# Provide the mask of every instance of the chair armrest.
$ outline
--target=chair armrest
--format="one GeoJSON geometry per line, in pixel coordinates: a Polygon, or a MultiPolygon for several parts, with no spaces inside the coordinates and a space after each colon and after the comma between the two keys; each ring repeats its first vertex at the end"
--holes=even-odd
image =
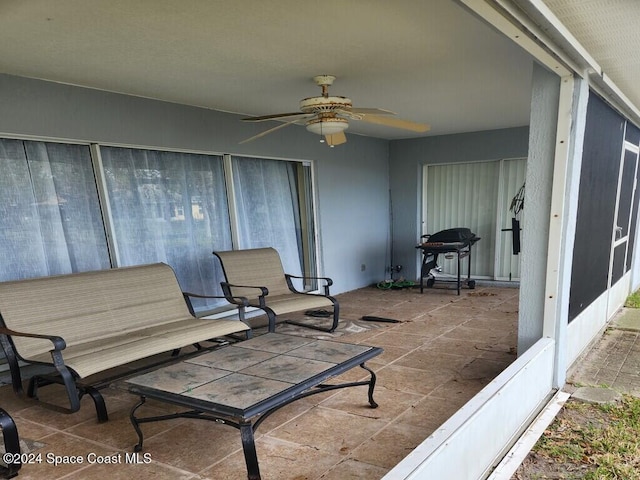
{"type": "Polygon", "coordinates": [[[286,280],[289,287],[293,292],[300,293],[307,293],[298,290],[294,287],[291,281],[292,278],[298,279],[309,280],[320,280],[325,281],[325,285],[323,286],[324,290],[324,296],[330,296],[329,287],[333,285],[333,282],[331,278],[327,277],[303,276],[298,276],[289,274],[285,274],[286,280]]]}
{"type": "Polygon", "coordinates": [[[66,343],[64,339],[59,336],[39,334],[28,333],[24,332],[20,332],[9,329],[5,327],[0,327],[0,333],[9,336],[17,336],[43,339],[50,340],[54,346],[54,350],[60,351],[66,349],[66,343]]]}
{"type": "MultiPolygon", "coordinates": [[[[218,296],[199,294],[188,292],[183,292],[183,296],[187,299],[190,297],[199,298],[213,298],[229,300],[227,296],[218,296]]],[[[247,297],[236,296],[232,296],[234,297],[230,297],[235,301],[232,302],[241,306],[245,306],[245,307],[249,305],[247,297]]]]}
{"type": "Polygon", "coordinates": [[[260,291],[260,293],[257,297],[259,301],[260,307],[262,308],[266,307],[265,298],[269,293],[268,288],[263,286],[243,285],[231,284],[227,282],[221,282],[221,286],[227,300],[231,303],[238,303],[233,300],[236,298],[241,298],[248,301],[247,297],[241,297],[233,295],[232,288],[255,289],[260,291]]]}
{"type": "Polygon", "coordinates": [[[235,296],[231,297],[223,296],[218,296],[199,294],[188,292],[183,292],[183,295],[187,304],[190,313],[195,317],[197,316],[191,302],[190,298],[215,298],[224,299],[238,306],[238,314],[240,321],[245,322],[245,307],[249,306],[249,300],[245,297],[235,296]]]}
{"type": "Polygon", "coordinates": [[[231,290],[233,288],[248,288],[260,290],[260,296],[264,297],[269,294],[268,288],[263,286],[246,285],[242,285],[232,284],[225,282],[221,282],[221,285],[225,294],[225,298],[229,299],[230,298],[246,298],[244,297],[239,297],[232,295],[231,290]]]}

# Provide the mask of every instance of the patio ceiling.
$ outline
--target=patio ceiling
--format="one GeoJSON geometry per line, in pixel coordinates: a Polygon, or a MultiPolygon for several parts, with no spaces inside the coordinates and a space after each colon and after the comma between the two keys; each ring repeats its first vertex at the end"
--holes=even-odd
{"type": "MultiPolygon", "coordinates": [[[[508,39],[470,13],[464,6],[453,0],[342,1],[302,2],[294,0],[254,1],[160,0],[60,0],[0,1],[0,72],[248,115],[298,111],[298,100],[320,94],[311,77],[320,73],[338,76],[330,94],[350,96],[355,106],[384,108],[397,112],[400,118],[432,124],[428,136],[527,125],[529,120],[531,57],[508,39]]],[[[547,0],[553,10],[636,105],[640,105],[640,63],[638,57],[640,9],[633,0],[621,1],[547,0]]],[[[349,132],[390,139],[424,135],[351,121],[349,132]]]]}

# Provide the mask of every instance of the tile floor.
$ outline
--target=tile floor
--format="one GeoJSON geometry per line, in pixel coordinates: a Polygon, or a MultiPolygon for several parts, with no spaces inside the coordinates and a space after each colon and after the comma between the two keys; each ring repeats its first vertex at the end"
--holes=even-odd
{"type": "MultiPolygon", "coordinates": [[[[340,295],[342,330],[334,337],[341,341],[384,347],[385,352],[368,363],[379,376],[374,397],[380,406],[376,410],[368,407],[365,387],[350,388],[311,396],[288,405],[267,419],[255,433],[262,479],[333,480],[380,478],[516,358],[518,289],[477,285],[475,290],[463,290],[458,297],[455,291],[442,288],[426,289],[422,295],[418,289],[386,290],[366,288],[340,295]],[[400,323],[371,323],[357,322],[364,315],[398,319],[400,323]]],[[[110,417],[109,423],[97,424],[91,398],[83,398],[81,411],[71,415],[56,412],[14,396],[10,386],[0,387],[0,406],[9,412],[16,421],[20,436],[42,454],[42,463],[22,466],[18,478],[27,479],[131,479],[247,479],[238,429],[200,420],[180,419],[144,424],[145,444],[138,463],[125,461],[137,439],[128,419],[129,410],[138,399],[118,389],[104,390],[110,417]],[[79,455],[83,464],[64,463],[55,466],[49,458],[79,455]],[[94,457],[115,462],[111,463],[93,463],[94,457]]],[[[148,401],[147,412],[172,412],[174,407],[148,401]]],[[[356,367],[342,376],[350,380],[367,377],[365,371],[356,367]]]]}

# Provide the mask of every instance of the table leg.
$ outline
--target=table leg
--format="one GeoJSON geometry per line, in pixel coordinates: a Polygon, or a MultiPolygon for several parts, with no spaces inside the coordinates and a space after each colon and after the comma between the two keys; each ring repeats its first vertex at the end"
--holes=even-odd
{"type": "Polygon", "coordinates": [[[374,371],[369,368],[363,363],[359,366],[369,372],[371,376],[369,383],[368,392],[368,397],[371,408],[377,408],[378,404],[373,400],[373,394],[376,382],[376,375],[374,371]]]}
{"type": "Polygon", "coordinates": [[[132,425],[138,436],[138,443],[134,447],[134,452],[139,452],[142,450],[143,440],[143,433],[139,425],[138,419],[135,416],[136,410],[144,404],[147,399],[143,396],[140,397],[140,402],[135,405],[131,410],[129,418],[132,425]]]}
{"type": "Polygon", "coordinates": [[[261,480],[254,437],[254,430],[252,424],[249,422],[241,422],[239,425],[247,470],[249,480],[261,480]]]}

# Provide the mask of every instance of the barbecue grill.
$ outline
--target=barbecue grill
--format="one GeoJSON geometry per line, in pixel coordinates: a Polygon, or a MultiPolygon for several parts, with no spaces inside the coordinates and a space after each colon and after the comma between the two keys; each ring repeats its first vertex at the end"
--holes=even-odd
{"type": "Polygon", "coordinates": [[[421,244],[415,247],[422,250],[422,262],[420,280],[420,292],[423,293],[424,285],[424,278],[427,278],[426,287],[431,288],[436,281],[456,283],[458,296],[460,293],[461,286],[464,282],[471,289],[475,289],[475,281],[470,279],[471,254],[472,246],[481,239],[469,230],[469,228],[450,228],[430,235],[428,234],[421,237],[423,240],[421,244]],[[444,254],[445,257],[454,256],[457,258],[457,278],[452,278],[446,275],[440,274],[442,270],[438,265],[437,260],[439,254],[444,254]],[[467,278],[461,281],[461,259],[468,258],[467,278]]]}

